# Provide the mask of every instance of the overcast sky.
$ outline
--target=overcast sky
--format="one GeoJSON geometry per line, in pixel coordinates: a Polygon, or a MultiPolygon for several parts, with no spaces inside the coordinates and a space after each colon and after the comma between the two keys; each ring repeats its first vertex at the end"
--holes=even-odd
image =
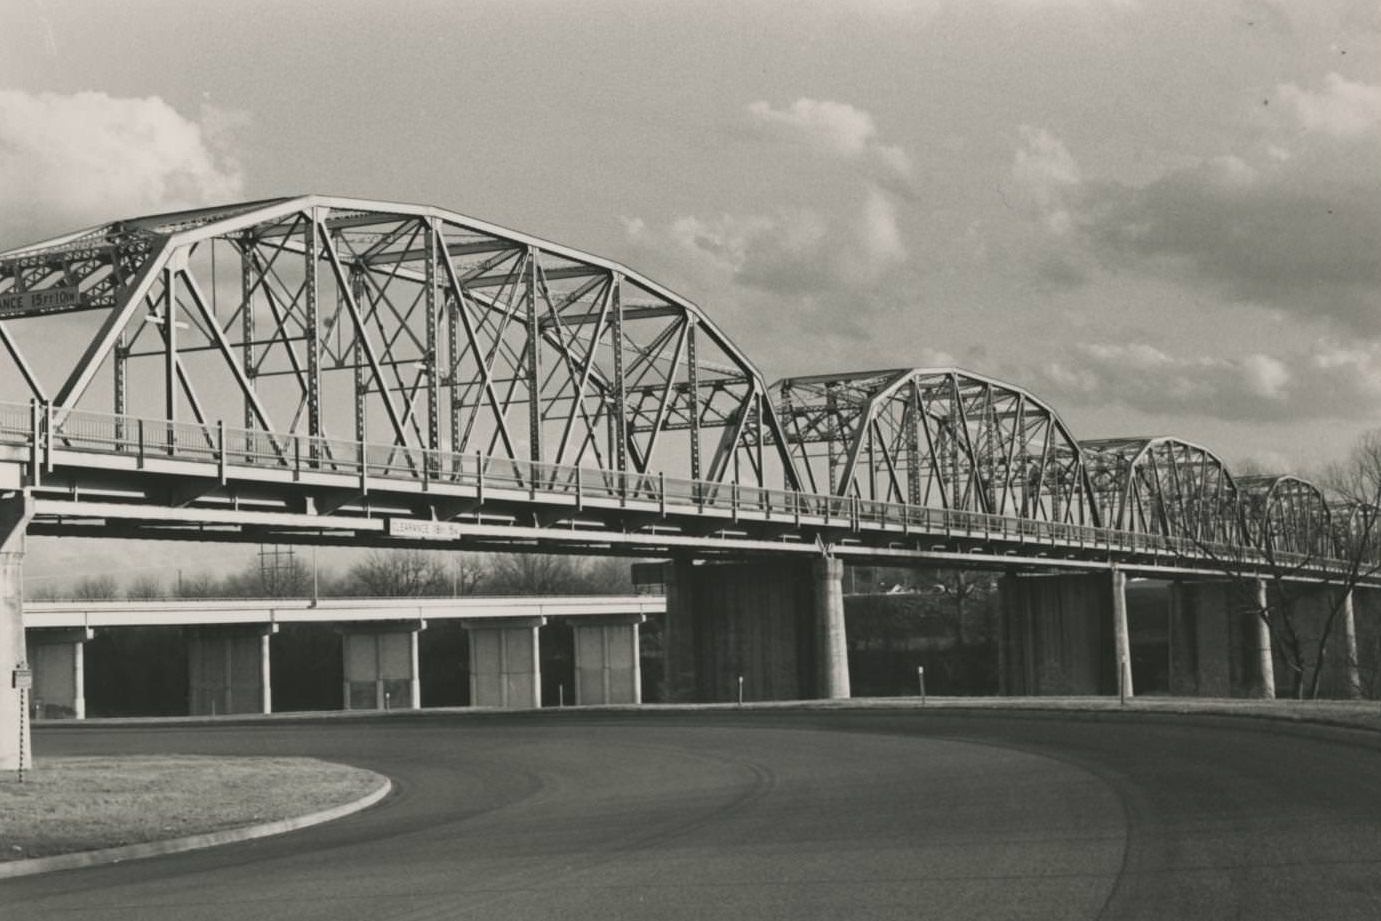
{"type": "Polygon", "coordinates": [[[702,305],[756,362],[766,377],[861,368],[955,364],[1026,386],[1055,406],[1079,438],[1171,433],[1277,470],[1306,470],[1343,453],[1361,432],[1381,425],[1381,3],[1317,0],[861,0],[833,2],[281,2],[77,2],[0,0],[0,249],[87,224],[171,208],[310,191],[432,203],[623,261],[702,305]]]}

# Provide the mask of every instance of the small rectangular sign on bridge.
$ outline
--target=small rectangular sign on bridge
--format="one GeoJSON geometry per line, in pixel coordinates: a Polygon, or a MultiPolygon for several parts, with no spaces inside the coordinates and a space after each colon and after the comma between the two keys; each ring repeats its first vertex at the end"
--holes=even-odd
{"type": "Polygon", "coordinates": [[[8,291],[0,294],[0,316],[9,315],[33,315],[75,309],[84,306],[81,291],[77,286],[64,286],[24,291],[8,291]]]}
{"type": "Polygon", "coordinates": [[[390,536],[408,539],[446,541],[459,539],[462,535],[460,525],[452,522],[398,518],[389,518],[388,523],[388,532],[390,536]]]}

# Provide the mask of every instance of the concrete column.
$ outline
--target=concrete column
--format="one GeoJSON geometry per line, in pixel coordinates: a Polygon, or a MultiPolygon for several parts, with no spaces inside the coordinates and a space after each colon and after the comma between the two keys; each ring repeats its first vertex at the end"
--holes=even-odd
{"type": "Polygon", "coordinates": [[[262,714],[272,714],[271,656],[270,639],[273,631],[264,631],[260,637],[260,686],[261,690],[260,701],[262,714]]]}
{"type": "Polygon", "coordinates": [[[73,643],[74,668],[73,673],[74,695],[74,718],[81,720],[86,719],[86,707],[84,673],[84,651],[85,641],[73,643]]]}
{"type": "Polygon", "coordinates": [[[32,768],[32,751],[29,720],[24,712],[30,692],[15,687],[15,670],[28,664],[22,615],[22,571],[25,529],[32,516],[32,500],[26,494],[0,500],[0,774],[32,768]]]}
{"type": "Polygon", "coordinates": [[[610,616],[570,618],[574,634],[575,672],[575,704],[580,705],[621,704],[641,704],[641,682],[639,625],[646,620],[642,613],[610,616]]]}
{"type": "Polygon", "coordinates": [[[418,632],[426,626],[425,620],[371,624],[352,624],[343,631],[342,653],[344,660],[344,709],[416,709],[420,707],[420,674],[418,668],[418,632]]]}
{"type": "Polygon", "coordinates": [[[1249,639],[1252,656],[1257,670],[1256,696],[1263,699],[1275,699],[1275,681],[1270,630],[1265,615],[1268,610],[1268,586],[1265,579],[1259,578],[1255,580],[1255,608],[1251,613],[1252,624],[1249,630],[1249,639]]]}
{"type": "Polygon", "coordinates": [[[471,706],[522,709],[541,707],[541,682],[538,629],[546,623],[544,617],[514,617],[466,621],[462,625],[469,633],[471,706]]]}
{"type": "Polygon", "coordinates": [[[410,705],[412,709],[421,709],[420,652],[420,631],[412,631],[409,635],[409,647],[411,676],[409,688],[410,694],[410,705]]]}
{"type": "Polygon", "coordinates": [[[1345,649],[1345,672],[1346,692],[1348,699],[1362,699],[1362,694],[1354,604],[1354,591],[1350,588],[1344,596],[1342,603],[1343,626],[1345,649]]]}
{"type": "Polygon", "coordinates": [[[1112,605],[1114,618],[1115,666],[1118,670],[1118,692],[1129,698],[1134,696],[1131,661],[1131,648],[1126,599],[1126,574],[1114,566],[1111,575],[1112,605]]]}
{"type": "Polygon", "coordinates": [[[812,571],[814,578],[814,609],[816,625],[817,696],[822,699],[846,699],[851,696],[842,583],[844,561],[834,558],[819,558],[814,561],[812,571]]]}

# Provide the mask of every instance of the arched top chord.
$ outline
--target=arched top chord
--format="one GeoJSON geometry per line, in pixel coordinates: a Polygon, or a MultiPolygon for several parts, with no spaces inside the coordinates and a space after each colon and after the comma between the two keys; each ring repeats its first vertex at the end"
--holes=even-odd
{"type": "Polygon", "coordinates": [[[1104,524],[1114,529],[1186,539],[1203,543],[1234,543],[1241,537],[1237,485],[1221,458],[1205,447],[1170,436],[1088,440],[1081,442],[1104,524]]]}
{"type": "Polygon", "coordinates": [[[1332,512],[1323,491],[1313,483],[1293,475],[1253,475],[1239,478],[1238,484],[1242,494],[1243,523],[1250,541],[1256,546],[1271,552],[1284,552],[1305,555],[1316,558],[1331,557],[1335,553],[1332,512]]]}
{"type": "Polygon", "coordinates": [[[1097,511],[1078,444],[1054,410],[1023,388],[957,368],[908,368],[788,378],[773,385],[778,410],[795,463],[807,490],[941,508],[967,510],[1047,521],[1098,524],[1097,511]]]}

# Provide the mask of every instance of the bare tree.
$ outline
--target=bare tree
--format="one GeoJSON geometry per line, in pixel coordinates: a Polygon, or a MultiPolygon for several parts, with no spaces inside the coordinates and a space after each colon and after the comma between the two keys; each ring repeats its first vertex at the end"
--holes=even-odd
{"type": "Polygon", "coordinates": [[[222,587],[222,581],[208,572],[199,572],[185,576],[179,571],[175,589],[176,596],[182,598],[210,598],[221,597],[230,593],[222,587]]]}
{"type": "Polygon", "coordinates": [[[72,597],[77,600],[113,600],[119,597],[118,583],[114,576],[110,574],[86,575],[78,581],[72,591],[72,597]]]}
{"type": "Polygon", "coordinates": [[[162,581],[158,576],[146,573],[138,576],[128,585],[125,591],[125,598],[132,600],[150,600],[160,598],[164,596],[162,581]]]}
{"type": "Polygon", "coordinates": [[[632,593],[630,563],[624,559],[604,557],[591,558],[534,553],[494,554],[488,561],[488,573],[482,584],[484,591],[504,594],[603,594],[632,593]]]}
{"type": "MultiPolygon", "coordinates": [[[[1330,648],[1356,587],[1381,571],[1377,509],[1381,508],[1381,429],[1363,434],[1345,460],[1326,469],[1318,478],[1328,497],[1331,531],[1323,542],[1327,552],[1310,547],[1303,553],[1286,553],[1279,551],[1268,526],[1248,545],[1245,539],[1232,549],[1195,542],[1232,581],[1241,609],[1266,623],[1272,648],[1288,672],[1290,695],[1297,699],[1318,698],[1330,648]],[[1268,579],[1269,589],[1264,594],[1253,590],[1256,579],[1268,579]],[[1311,616],[1304,609],[1308,606],[1323,616],[1311,616]]],[[[1355,658],[1347,662],[1349,683],[1356,668],[1355,658]]],[[[1360,691],[1354,684],[1348,693],[1360,691]]]]}
{"type": "Polygon", "coordinates": [[[295,554],[281,553],[263,555],[249,564],[238,574],[228,577],[221,583],[220,590],[224,595],[232,597],[288,598],[306,596],[310,591],[312,580],[312,572],[295,554]]]}
{"type": "Polygon", "coordinates": [[[437,596],[450,594],[458,586],[443,554],[415,549],[380,549],[370,551],[364,560],[351,567],[347,575],[348,590],[356,594],[378,597],[407,596],[437,596]]]}

